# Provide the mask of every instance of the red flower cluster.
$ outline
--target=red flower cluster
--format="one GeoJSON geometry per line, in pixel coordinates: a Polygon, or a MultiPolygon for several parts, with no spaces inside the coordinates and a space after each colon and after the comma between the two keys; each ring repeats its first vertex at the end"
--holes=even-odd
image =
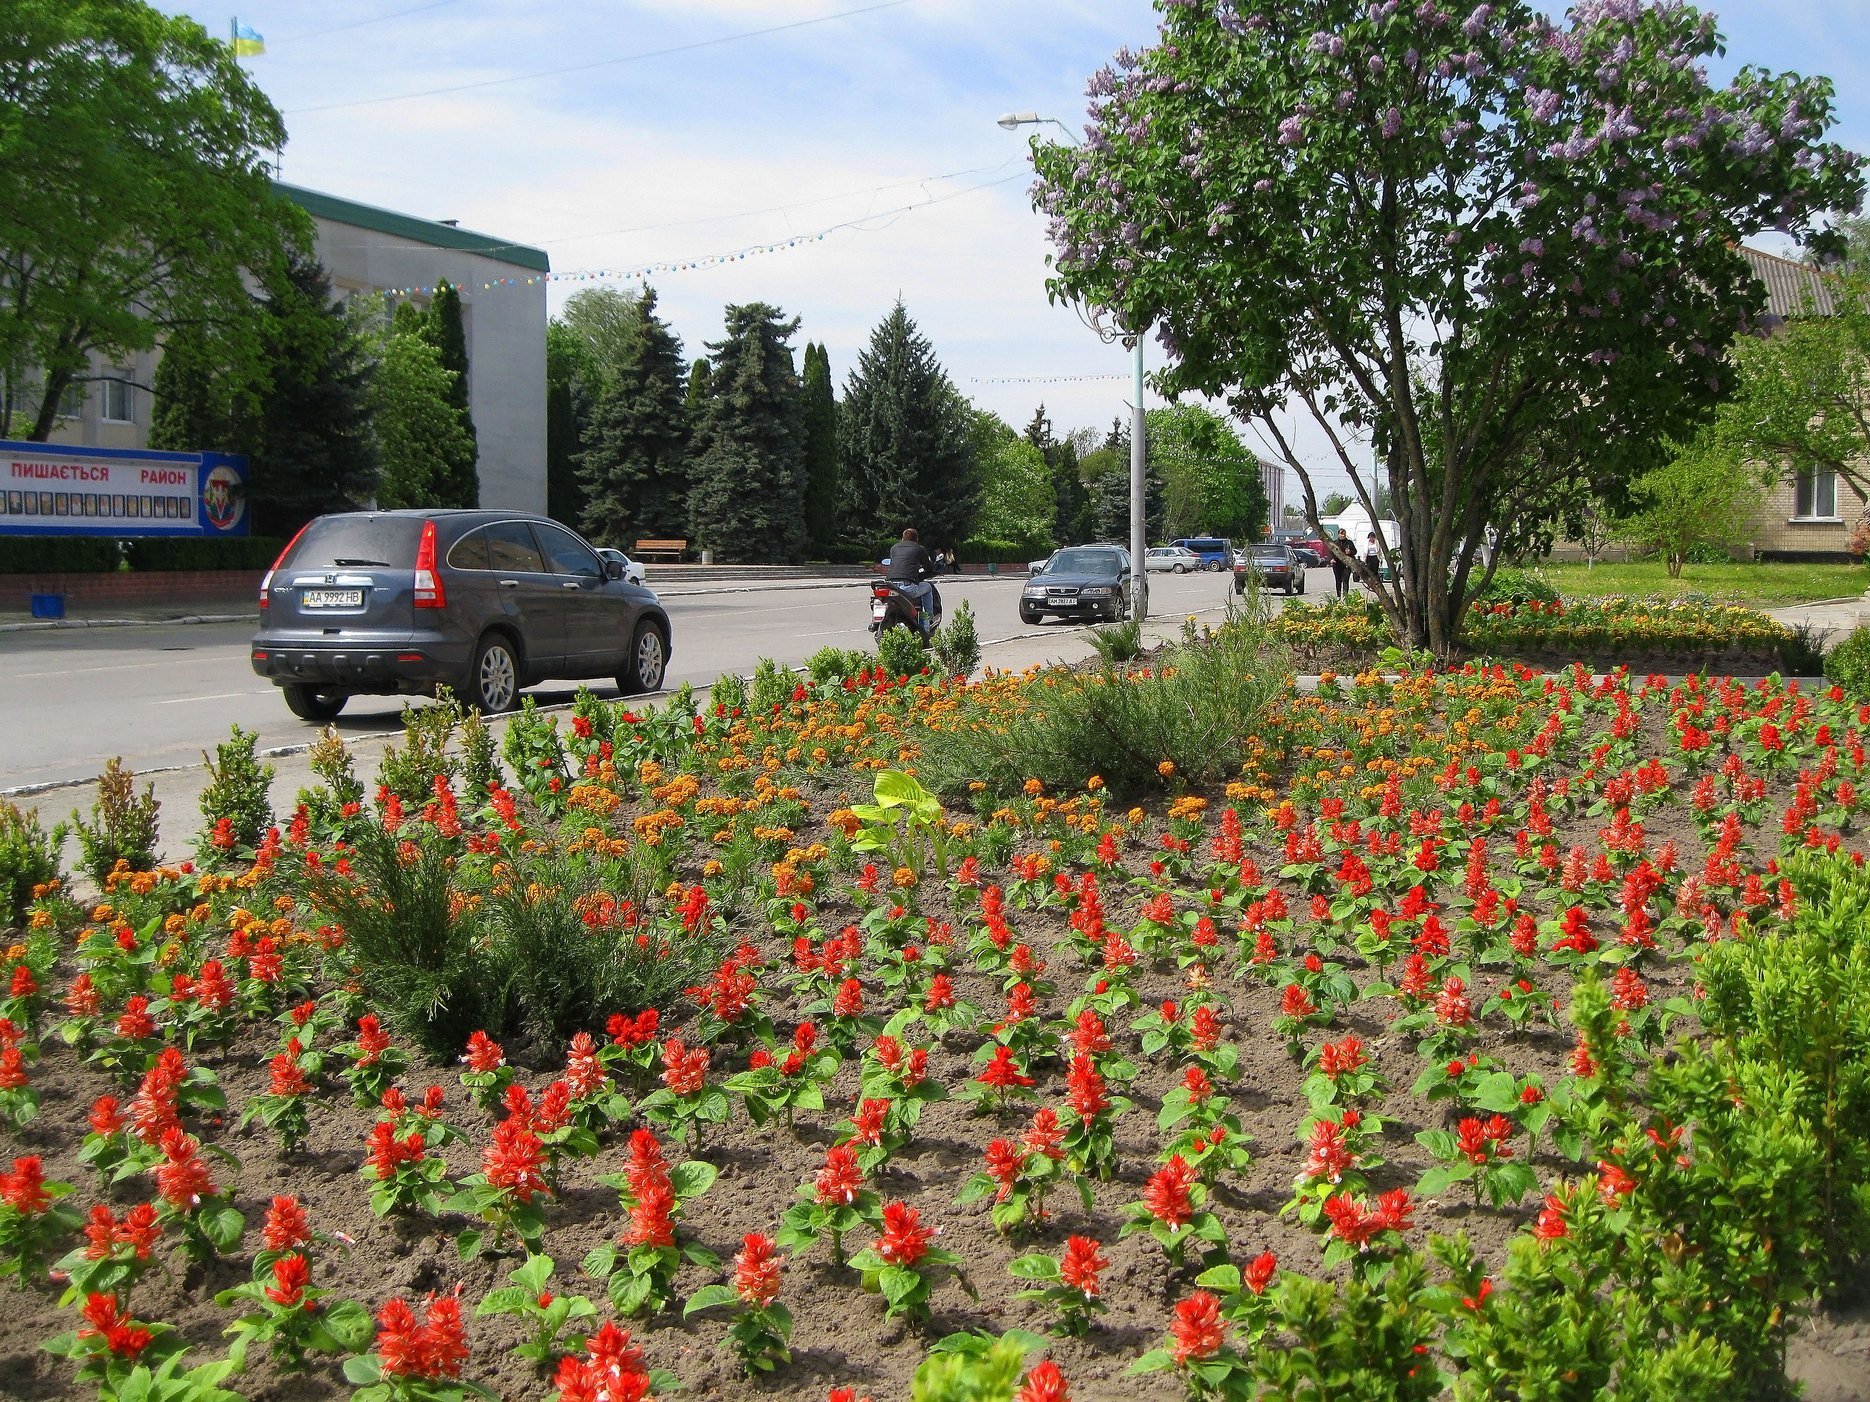
{"type": "Polygon", "coordinates": [[[425,1157],[427,1150],[425,1137],[421,1131],[413,1131],[401,1138],[397,1137],[394,1124],[388,1121],[378,1121],[369,1134],[367,1161],[379,1181],[393,1178],[401,1165],[420,1161],[425,1157]]]}
{"type": "Polygon", "coordinates": [[[1206,1359],[1219,1351],[1225,1340],[1225,1328],[1221,1320],[1218,1297],[1205,1290],[1198,1290],[1177,1304],[1170,1329],[1173,1341],[1172,1356],[1178,1367],[1206,1359]]]}
{"type": "Polygon", "coordinates": [[[777,1298],[781,1284],[781,1271],[785,1258],[777,1254],[772,1240],[762,1234],[750,1233],[743,1238],[743,1248],[734,1259],[735,1270],[733,1286],[738,1297],[755,1308],[765,1308],[777,1298]]]}
{"type": "Polygon", "coordinates": [[[87,1296],[81,1313],[86,1325],[77,1331],[79,1340],[101,1339],[110,1353],[123,1359],[135,1359],[152,1341],[153,1333],[120,1309],[116,1294],[94,1293],[87,1296]]]}
{"type": "Polygon", "coordinates": [[[1191,1191],[1197,1180],[1197,1172],[1178,1153],[1148,1179],[1142,1200],[1146,1210],[1159,1221],[1173,1229],[1188,1224],[1193,1215],[1191,1191]]]}
{"type": "Polygon", "coordinates": [[[827,1149],[825,1163],[817,1173],[814,1184],[816,1202],[829,1206],[844,1206],[854,1202],[863,1185],[863,1175],[858,1163],[855,1149],[848,1145],[839,1145],[827,1149]]]}
{"type": "Polygon", "coordinates": [[[1100,1289],[1100,1274],[1111,1264],[1101,1253],[1100,1243],[1092,1238],[1076,1235],[1068,1237],[1060,1262],[1060,1278],[1063,1284],[1089,1298],[1096,1298],[1100,1289]]]}
{"type": "Polygon", "coordinates": [[[161,1229],[154,1206],[144,1202],[132,1206],[121,1220],[116,1219],[109,1206],[99,1203],[91,1208],[84,1230],[87,1240],[86,1259],[101,1260],[111,1255],[117,1246],[128,1246],[137,1260],[148,1261],[155,1244],[161,1237],[161,1229]]]}
{"type": "Polygon", "coordinates": [[[263,1237],[266,1250],[274,1252],[292,1251],[310,1243],[312,1236],[306,1213],[295,1196],[273,1196],[264,1222],[263,1237]]]}
{"type": "Polygon", "coordinates": [[[560,1402],[643,1402],[650,1397],[650,1379],[644,1368],[644,1354],[631,1343],[629,1333],[607,1320],[584,1344],[585,1357],[568,1356],[560,1360],[554,1380],[560,1402]]]}
{"type": "Polygon", "coordinates": [[[215,1196],[218,1191],[207,1166],[199,1156],[199,1143],[178,1127],[172,1127],[163,1136],[161,1143],[164,1160],[155,1170],[158,1191],[176,1211],[184,1213],[195,1211],[204,1199],[215,1196]]]}
{"type": "Polygon", "coordinates": [[[689,1049],[680,1038],[671,1038],[663,1046],[663,1085],[676,1095],[683,1096],[698,1093],[705,1084],[710,1055],[704,1047],[689,1049]]]}
{"type": "Polygon", "coordinates": [[[543,1176],[544,1156],[540,1140],[526,1121],[517,1116],[510,1116],[495,1126],[488,1145],[483,1152],[483,1171],[489,1185],[505,1190],[518,1202],[529,1202],[535,1195],[551,1191],[543,1176]]]}
{"type": "Polygon", "coordinates": [[[1330,1234],[1360,1249],[1385,1230],[1406,1231],[1412,1227],[1414,1206],[1407,1189],[1399,1188],[1380,1194],[1372,1208],[1346,1194],[1334,1196],[1325,1202],[1323,1210],[1332,1225],[1330,1234]]]}
{"type": "Polygon", "coordinates": [[[996,1046],[992,1057],[988,1064],[975,1078],[978,1083],[996,1089],[1008,1089],[1016,1087],[1029,1087],[1035,1084],[1034,1078],[1022,1071],[1010,1047],[1002,1044],[996,1046]]]}
{"type": "Polygon", "coordinates": [[[419,1324],[411,1305],[399,1297],[389,1300],[379,1312],[375,1347],[384,1375],[431,1380],[457,1378],[468,1353],[458,1296],[429,1294],[425,1302],[425,1318],[419,1324]]]}
{"type": "Polygon", "coordinates": [[[886,1263],[905,1268],[913,1268],[926,1254],[937,1229],[920,1225],[918,1211],[900,1202],[891,1202],[883,1208],[883,1233],[874,1243],[875,1250],[886,1263]]]}
{"type": "Polygon", "coordinates": [[[506,1064],[503,1049],[482,1031],[476,1030],[470,1037],[462,1060],[471,1072],[485,1074],[496,1070],[506,1064]]]}
{"type": "Polygon", "coordinates": [[[626,1246],[669,1247],[674,1241],[673,1214],[676,1204],[665,1160],[654,1132],[639,1127],[631,1135],[625,1175],[631,1201],[629,1210],[630,1224],[623,1234],[622,1244],[626,1246]]]}
{"type": "Polygon", "coordinates": [[[40,1156],[33,1155],[14,1158],[11,1172],[0,1172],[0,1202],[22,1216],[33,1216],[44,1212],[51,1204],[51,1198],[45,1189],[45,1181],[40,1156]]]}

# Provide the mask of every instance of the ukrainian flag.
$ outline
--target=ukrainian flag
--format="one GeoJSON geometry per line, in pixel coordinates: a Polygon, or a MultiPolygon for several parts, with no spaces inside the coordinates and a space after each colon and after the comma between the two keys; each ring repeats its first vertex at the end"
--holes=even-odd
{"type": "Polygon", "coordinates": [[[236,20],[232,27],[232,46],[234,55],[238,57],[262,55],[265,51],[263,36],[249,26],[241,24],[236,20]]]}

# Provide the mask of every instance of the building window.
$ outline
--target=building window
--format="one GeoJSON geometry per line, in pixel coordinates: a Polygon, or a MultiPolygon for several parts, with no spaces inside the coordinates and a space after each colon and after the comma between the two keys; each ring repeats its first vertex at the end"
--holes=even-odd
{"type": "Polygon", "coordinates": [[[82,417],[86,396],[86,383],[80,380],[73,380],[66,385],[61,394],[57,413],[60,418],[73,419],[82,417]]]}
{"type": "Polygon", "coordinates": [[[120,368],[112,371],[112,376],[103,380],[102,418],[107,421],[125,423],[133,422],[133,386],[128,378],[129,372],[120,368]]]}
{"type": "Polygon", "coordinates": [[[1795,485],[1795,520],[1837,520],[1837,485],[1835,472],[1829,469],[1809,468],[1799,472],[1795,485]]]}

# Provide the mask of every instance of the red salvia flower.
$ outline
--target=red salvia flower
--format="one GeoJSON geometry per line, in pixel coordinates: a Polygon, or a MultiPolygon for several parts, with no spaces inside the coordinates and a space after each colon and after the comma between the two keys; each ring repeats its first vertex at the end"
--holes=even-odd
{"type": "Polygon", "coordinates": [[[1277,1261],[1273,1252],[1267,1251],[1253,1260],[1242,1272],[1242,1281],[1246,1289],[1256,1296],[1262,1295],[1277,1273],[1277,1261]]]}
{"type": "Polygon", "coordinates": [[[1303,1018],[1313,1015],[1316,1011],[1316,1007],[1306,990],[1299,984],[1287,984],[1282,993],[1281,1015],[1286,1017],[1303,1018]]]}
{"type": "Polygon", "coordinates": [[[44,1212],[51,1204],[51,1198],[45,1189],[41,1158],[36,1155],[15,1157],[11,1172],[0,1172],[0,1201],[22,1216],[33,1216],[44,1212]]]}
{"type": "Polygon", "coordinates": [[[509,1117],[495,1126],[489,1143],[483,1154],[483,1171],[489,1185],[505,1190],[519,1202],[528,1202],[537,1194],[550,1192],[543,1175],[544,1154],[538,1137],[526,1122],[509,1117]]]}
{"type": "Polygon", "coordinates": [[[892,1202],[883,1208],[883,1233],[874,1243],[877,1253],[886,1263],[905,1268],[912,1268],[925,1256],[937,1229],[919,1225],[919,1211],[900,1202],[892,1202]]]}
{"type": "Polygon", "coordinates": [[[311,1242],[311,1232],[305,1211],[295,1196],[283,1195],[273,1197],[265,1219],[263,1235],[266,1250],[274,1252],[284,1252],[294,1250],[311,1242]]]}
{"type": "Polygon", "coordinates": [[[1022,1071],[1010,1047],[1003,1044],[996,1046],[992,1059],[975,1079],[979,1083],[995,1089],[1006,1089],[1014,1087],[1031,1087],[1034,1083],[1034,1079],[1022,1071]]]}
{"type": "Polygon", "coordinates": [[[118,1037],[128,1040],[145,1040],[155,1035],[156,1027],[153,1019],[147,1012],[149,1000],[145,995],[135,994],[126,1000],[125,1009],[119,1018],[115,1030],[118,1037]]]}
{"type": "Polygon", "coordinates": [[[985,1151],[986,1171],[997,1184],[996,1201],[1006,1201],[1017,1182],[1025,1161],[1025,1153],[1005,1138],[996,1138],[988,1144],[985,1151]]]}
{"type": "Polygon", "coordinates": [[[87,1326],[77,1331],[80,1339],[101,1338],[111,1354],[124,1359],[134,1359],[149,1345],[153,1336],[150,1330],[138,1324],[126,1313],[120,1310],[115,1294],[94,1293],[87,1296],[81,1312],[87,1326]]]}
{"type": "Polygon", "coordinates": [[[469,1355],[458,1295],[430,1296],[422,1339],[425,1376],[432,1378],[456,1378],[469,1355]]]}
{"type": "Polygon", "coordinates": [[[1220,1019],[1213,1009],[1204,1004],[1196,1009],[1191,1025],[1191,1042],[1196,1051],[1205,1053],[1213,1050],[1220,1042],[1224,1033],[1224,1027],[1220,1019]]]}
{"type": "Polygon", "coordinates": [[[286,1050],[274,1056],[269,1063],[269,1081],[268,1094],[276,1096],[302,1096],[310,1092],[311,1087],[299,1065],[298,1058],[303,1049],[297,1038],[289,1039],[286,1050]]]}
{"type": "Polygon", "coordinates": [[[867,1146],[877,1146],[881,1145],[891,1103],[888,1099],[866,1098],[861,1101],[853,1121],[852,1141],[867,1146]]]}
{"type": "Polygon", "coordinates": [[[625,1176],[631,1198],[630,1223],[622,1239],[625,1245],[663,1247],[673,1245],[675,1200],[664,1156],[653,1132],[643,1127],[632,1132],[625,1176]]]}
{"type": "Polygon", "coordinates": [[[742,1300],[756,1308],[764,1309],[776,1299],[781,1285],[781,1271],[785,1258],[776,1254],[773,1241],[761,1233],[749,1233],[743,1239],[743,1248],[735,1257],[734,1291],[742,1300]]]}
{"type": "Polygon", "coordinates": [[[1354,1162],[1354,1155],[1344,1143],[1344,1126],[1339,1122],[1321,1118],[1313,1124],[1310,1137],[1310,1153],[1301,1170],[1301,1178],[1313,1181],[1327,1181],[1334,1184],[1340,1182],[1343,1174],[1354,1162]]]}
{"type": "Polygon", "coordinates": [[[1543,1205],[1532,1229],[1534,1237],[1541,1241],[1548,1242],[1564,1238],[1570,1234],[1566,1218],[1568,1204],[1559,1194],[1551,1193],[1545,1196],[1543,1205]]]}
{"type": "Polygon", "coordinates": [[[155,1207],[149,1203],[139,1203],[132,1206],[117,1225],[115,1239],[117,1244],[129,1246],[138,1260],[148,1260],[156,1243],[161,1237],[161,1227],[155,1207]]]}
{"type": "Polygon", "coordinates": [[[1076,1235],[1068,1237],[1060,1262],[1060,1278],[1063,1284],[1090,1298],[1096,1298],[1100,1288],[1099,1275],[1111,1264],[1101,1253],[1100,1243],[1091,1238],[1076,1235]]]}
{"type": "Polygon", "coordinates": [[[1074,1055],[1067,1077],[1067,1104],[1081,1121],[1089,1121],[1109,1108],[1110,1103],[1105,1088],[1104,1080],[1091,1055],[1083,1050],[1074,1055]]]}
{"type": "Polygon", "coordinates": [[[1072,1033],[1072,1041],[1075,1051],[1093,1056],[1110,1051],[1112,1046],[1102,1019],[1094,1009],[1086,1008],[1080,1012],[1072,1033]]]}
{"type": "Polygon", "coordinates": [[[360,1018],[356,1038],[356,1044],[359,1050],[355,1063],[360,1066],[374,1065],[383,1052],[389,1049],[391,1042],[389,1035],[382,1030],[377,1015],[373,1013],[367,1013],[360,1018]]]}
{"type": "Polygon", "coordinates": [[[1049,1359],[1042,1361],[1029,1372],[1015,1397],[1013,1402],[1070,1402],[1066,1381],[1057,1364],[1049,1359]]]}
{"type": "Polygon", "coordinates": [[[471,1072],[480,1073],[492,1072],[505,1064],[504,1052],[500,1045],[487,1036],[484,1031],[476,1030],[469,1038],[462,1061],[466,1064],[471,1072]]]}
{"type": "Polygon", "coordinates": [[[930,1013],[955,1007],[956,999],[952,981],[949,975],[944,973],[935,975],[930,981],[923,1003],[924,1010],[930,1013]]]}
{"type": "Polygon", "coordinates": [[[608,1084],[608,1076],[598,1059],[595,1042],[589,1033],[582,1031],[574,1035],[569,1046],[564,1079],[574,1099],[583,1100],[595,1095],[608,1084]]]}
{"type": "Polygon", "coordinates": [[[863,1185],[863,1177],[854,1148],[848,1144],[829,1148],[823,1165],[816,1175],[814,1187],[817,1202],[824,1205],[848,1205],[854,1202],[863,1185]]]}
{"type": "Polygon", "coordinates": [[[671,1038],[663,1045],[663,1085],[676,1095],[683,1096],[699,1092],[705,1084],[709,1055],[705,1048],[699,1047],[690,1050],[680,1038],[671,1038]]]}
{"type": "Polygon", "coordinates": [[[218,1189],[207,1166],[199,1156],[199,1144],[180,1127],[172,1127],[163,1136],[161,1143],[164,1161],[155,1168],[158,1191],[177,1211],[187,1213],[198,1207],[203,1199],[217,1195],[218,1189]]]}
{"type": "Polygon", "coordinates": [[[103,1095],[95,1101],[88,1117],[88,1123],[92,1132],[102,1135],[116,1134],[125,1127],[125,1120],[119,1109],[119,1104],[115,1096],[103,1095]]]}
{"type": "Polygon", "coordinates": [[[264,1293],[267,1299],[284,1308],[292,1308],[300,1304],[310,1277],[310,1263],[302,1254],[288,1253],[275,1260],[272,1267],[273,1283],[265,1288],[264,1293]]]}
{"type": "Polygon", "coordinates": [[[1035,1112],[1032,1122],[1022,1142],[1026,1150],[1056,1161],[1064,1157],[1062,1141],[1064,1132],[1056,1111],[1047,1106],[1035,1112]]]}
{"type": "Polygon", "coordinates": [[[863,986],[857,978],[846,978],[841,983],[833,1002],[832,1010],[834,1015],[840,1017],[857,1017],[863,1012],[863,986]]]}
{"type": "Polygon", "coordinates": [[[413,1131],[399,1140],[392,1122],[378,1121],[369,1134],[367,1161],[380,1181],[393,1177],[402,1164],[420,1161],[426,1154],[426,1141],[422,1131],[413,1131]]]}
{"type": "Polygon", "coordinates": [[[1178,1367],[1203,1360],[1216,1354],[1224,1343],[1225,1331],[1220,1316],[1218,1298],[1208,1291],[1199,1290],[1177,1304],[1170,1329],[1174,1342],[1172,1356],[1178,1367]]]}
{"type": "Polygon", "coordinates": [[[1172,1228],[1179,1228],[1192,1220],[1193,1208],[1190,1191],[1197,1180],[1196,1172],[1178,1153],[1151,1176],[1145,1187],[1143,1201],[1146,1210],[1159,1221],[1172,1228]]]}

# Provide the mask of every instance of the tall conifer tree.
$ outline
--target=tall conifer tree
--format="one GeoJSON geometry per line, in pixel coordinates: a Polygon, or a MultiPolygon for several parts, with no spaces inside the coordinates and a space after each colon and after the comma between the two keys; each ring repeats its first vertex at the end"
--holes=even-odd
{"type": "Polygon", "coordinates": [[[825,346],[808,342],[804,353],[803,382],[803,427],[806,474],[805,516],[809,552],[816,558],[830,557],[840,553],[840,471],[837,435],[837,411],[828,356],[825,346]]]}
{"type": "Polygon", "coordinates": [[[982,494],[970,432],[971,412],[900,301],[876,328],[849,379],[838,417],[840,457],[853,534],[873,545],[895,537],[904,526],[915,526],[930,548],[957,547],[971,531],[982,494]]]}
{"type": "Polygon", "coordinates": [[[800,384],[788,342],[800,324],[766,303],[727,307],[724,340],[708,344],[711,366],[705,410],[698,428],[690,505],[692,536],[719,559],[763,563],[795,563],[802,558],[806,539],[803,515],[805,485],[800,384]]]}
{"type": "Polygon", "coordinates": [[[586,498],[581,518],[584,532],[595,540],[619,543],[643,537],[680,537],[686,529],[691,425],[684,401],[687,375],[680,340],[656,313],[656,292],[646,288],[620,348],[620,357],[595,404],[579,466],[579,482],[586,498]]]}
{"type": "Polygon", "coordinates": [[[449,397],[463,423],[471,450],[452,457],[445,475],[434,483],[437,506],[472,507],[479,505],[477,436],[469,406],[469,362],[459,289],[444,280],[437,287],[423,324],[424,334],[439,351],[443,367],[455,375],[449,397]]]}

